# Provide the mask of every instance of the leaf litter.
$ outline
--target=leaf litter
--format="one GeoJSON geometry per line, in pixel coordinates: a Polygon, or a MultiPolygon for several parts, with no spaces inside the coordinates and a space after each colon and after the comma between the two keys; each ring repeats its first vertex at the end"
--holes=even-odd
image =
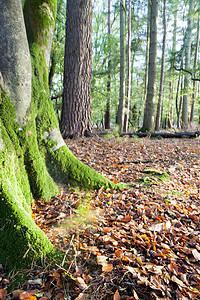
{"type": "Polygon", "coordinates": [[[16,281],[15,275],[7,277],[2,265],[0,265],[0,299],[30,299],[34,300],[59,299],[166,299],[200,299],[200,210],[199,206],[200,194],[200,139],[191,139],[153,140],[148,138],[138,139],[122,138],[124,139],[94,137],[89,139],[84,138],[76,141],[66,140],[68,147],[80,160],[114,182],[125,182],[128,186],[123,190],[103,190],[86,192],[82,190],[70,188],[63,188],[60,194],[52,198],[50,202],[46,203],[39,201],[32,206],[32,216],[38,225],[42,229],[57,248],[65,254],[62,261],[56,265],[44,261],[44,266],[24,271],[29,279],[17,289],[10,291],[9,286],[12,281],[16,281]]]}

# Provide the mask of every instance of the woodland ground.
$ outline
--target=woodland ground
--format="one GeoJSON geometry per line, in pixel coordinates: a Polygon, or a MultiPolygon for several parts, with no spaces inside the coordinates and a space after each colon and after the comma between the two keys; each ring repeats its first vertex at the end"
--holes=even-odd
{"type": "Polygon", "coordinates": [[[59,299],[106,299],[110,300],[129,299],[200,299],[200,209],[199,205],[200,197],[200,139],[154,139],[146,138],[140,139],[105,137],[94,137],[88,139],[84,138],[76,141],[66,140],[67,145],[80,160],[111,180],[115,182],[124,182],[130,185],[123,190],[103,190],[86,192],[78,189],[63,188],[60,194],[54,197],[49,203],[37,202],[33,207],[33,217],[37,223],[45,232],[55,246],[66,254],[62,261],[49,263],[43,259],[43,267],[31,266],[29,270],[7,274],[0,264],[0,299],[30,299],[34,300],[59,299]],[[23,278],[26,283],[20,284],[19,278],[23,278]]]}

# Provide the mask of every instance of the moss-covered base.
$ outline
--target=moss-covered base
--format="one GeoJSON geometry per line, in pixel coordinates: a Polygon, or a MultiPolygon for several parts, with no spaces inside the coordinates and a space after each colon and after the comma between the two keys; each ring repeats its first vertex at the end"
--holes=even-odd
{"type": "Polygon", "coordinates": [[[10,269],[16,268],[21,268],[29,266],[33,260],[37,260],[49,253],[53,252],[54,250],[53,246],[50,242],[46,236],[39,228],[31,218],[30,214],[21,206],[19,201],[12,195],[12,191],[9,191],[4,185],[0,195],[1,208],[0,217],[0,241],[1,239],[0,248],[0,261],[10,269]]]}
{"type": "Polygon", "coordinates": [[[6,265],[10,269],[17,267],[24,267],[30,264],[33,259],[38,259],[40,256],[53,251],[53,246],[45,235],[37,226],[31,218],[31,211],[30,204],[32,200],[32,196],[29,184],[29,182],[25,167],[22,164],[22,158],[18,158],[15,150],[8,135],[1,123],[1,138],[3,141],[3,147],[0,158],[0,242],[0,262],[6,265]]]}
{"type": "Polygon", "coordinates": [[[67,183],[73,186],[80,186],[78,187],[97,189],[101,187],[116,189],[117,185],[113,183],[90,168],[78,160],[71,152],[67,147],[68,146],[63,146],[54,153],[50,148],[46,153],[46,157],[47,165],[49,172],[55,179],[58,182],[67,184],[67,183]]]}
{"type": "Polygon", "coordinates": [[[56,11],[56,0],[50,1],[37,0],[37,1],[30,0],[25,3],[26,24],[29,41],[29,46],[32,58],[32,92],[31,107],[26,113],[24,125],[21,129],[15,121],[15,108],[11,100],[3,90],[0,95],[0,263],[6,264],[9,269],[28,266],[33,260],[50,253],[54,250],[52,245],[48,239],[31,218],[31,210],[30,205],[33,199],[38,199],[49,200],[51,196],[56,194],[58,190],[54,180],[58,182],[89,188],[99,188],[103,185],[106,189],[119,187],[88,167],[75,158],[65,144],[60,135],[58,124],[49,95],[47,59],[49,44],[48,38],[54,24],[56,11]]]}

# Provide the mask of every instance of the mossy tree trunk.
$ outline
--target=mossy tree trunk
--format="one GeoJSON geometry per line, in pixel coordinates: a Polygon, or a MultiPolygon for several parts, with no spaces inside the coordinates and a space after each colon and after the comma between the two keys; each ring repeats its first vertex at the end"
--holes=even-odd
{"type": "Polygon", "coordinates": [[[107,187],[114,187],[112,183],[76,159],[69,150],[62,139],[55,114],[50,99],[48,81],[48,66],[56,12],[57,0],[26,0],[24,7],[24,19],[20,0],[0,0],[0,37],[1,41],[0,56],[0,189],[0,263],[6,264],[9,268],[27,266],[32,260],[54,251],[53,245],[49,241],[45,234],[39,229],[31,218],[31,202],[35,199],[49,200],[54,195],[59,191],[54,181],[93,188],[97,188],[103,185],[107,187]]]}

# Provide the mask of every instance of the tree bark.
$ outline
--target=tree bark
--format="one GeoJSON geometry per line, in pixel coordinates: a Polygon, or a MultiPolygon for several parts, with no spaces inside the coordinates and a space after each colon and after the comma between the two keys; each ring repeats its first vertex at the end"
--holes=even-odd
{"type": "MultiPolygon", "coordinates": [[[[193,12],[194,0],[190,0],[189,3],[189,7],[187,25],[186,39],[185,56],[185,68],[187,71],[190,67],[191,46],[191,36],[193,20],[193,15],[192,17],[193,12]]],[[[186,73],[184,81],[184,91],[183,100],[182,119],[182,128],[186,129],[187,127],[188,129],[188,104],[189,84],[189,77],[186,73]]]]}
{"type": "Polygon", "coordinates": [[[164,81],[165,71],[165,57],[166,39],[166,2],[167,1],[163,0],[163,28],[164,30],[163,35],[162,52],[161,72],[160,83],[159,93],[159,97],[158,101],[156,118],[155,129],[157,132],[160,128],[161,113],[162,101],[162,97],[164,81]]]}
{"type": "Polygon", "coordinates": [[[146,101],[147,93],[148,77],[149,58],[149,54],[150,40],[150,27],[151,11],[151,7],[150,2],[151,4],[150,0],[148,0],[148,5],[147,22],[147,26],[146,43],[146,47],[145,64],[145,78],[144,82],[145,80],[144,93],[144,101],[146,101]]]}
{"type": "Polygon", "coordinates": [[[48,64],[50,53],[50,42],[56,15],[56,0],[26,0],[24,8],[24,14],[29,46],[27,42],[21,4],[20,0],[0,1],[0,20],[2,20],[0,28],[0,38],[1,42],[0,53],[1,94],[0,99],[0,218],[0,261],[10,269],[28,266],[34,260],[54,252],[54,248],[46,236],[31,218],[31,203],[33,199],[48,200],[59,191],[55,182],[97,188],[103,185],[107,187],[114,187],[114,184],[83,164],[74,157],[67,147],[61,136],[53,107],[50,99],[48,81],[48,64]],[[32,97],[24,96],[24,80],[26,76],[26,90],[32,90],[32,97]],[[17,84],[19,97],[17,100],[11,91],[15,90],[17,84]],[[32,61],[32,74],[26,71],[30,69],[30,53],[32,61]],[[6,57],[8,62],[7,69],[3,62],[6,57]],[[19,76],[9,77],[10,72],[19,76]],[[18,107],[23,109],[23,113],[18,112],[18,107]]]}
{"type": "MultiPolygon", "coordinates": [[[[195,52],[194,63],[194,79],[195,77],[195,73],[197,65],[198,56],[199,50],[200,32],[200,12],[198,18],[197,32],[197,36],[195,52]]],[[[193,84],[192,101],[190,117],[190,121],[191,125],[193,123],[194,115],[194,110],[196,94],[196,82],[197,81],[193,80],[193,84]]],[[[200,9],[200,4],[199,6],[199,11],[200,9]]]]}
{"type": "Polygon", "coordinates": [[[121,0],[120,3],[120,89],[119,104],[117,116],[117,123],[119,126],[119,130],[122,131],[123,129],[124,123],[124,119],[125,99],[125,0],[121,0]]]}
{"type": "Polygon", "coordinates": [[[156,0],[152,0],[150,6],[151,4],[151,8],[150,29],[150,39],[149,58],[148,77],[147,96],[145,105],[144,116],[142,131],[153,131],[154,127],[154,107],[155,103],[156,81],[156,71],[157,49],[157,29],[158,7],[158,1],[156,0]]]}
{"type": "Polygon", "coordinates": [[[111,113],[110,111],[111,107],[111,94],[110,96],[111,88],[111,53],[110,49],[111,45],[110,43],[111,27],[111,18],[110,20],[111,14],[111,10],[110,6],[111,6],[110,0],[108,0],[108,40],[109,52],[108,67],[108,72],[107,89],[107,100],[105,116],[105,129],[110,129],[111,113]]]}
{"type": "Polygon", "coordinates": [[[73,138],[79,136],[86,136],[90,134],[92,130],[91,125],[91,58],[92,52],[91,48],[92,22],[92,5],[91,0],[69,0],[67,2],[66,25],[65,57],[64,70],[64,83],[63,98],[60,127],[61,131],[64,138],[68,137],[73,138]]]}
{"type": "Polygon", "coordinates": [[[125,108],[126,108],[125,112],[124,125],[124,131],[127,132],[128,130],[129,117],[130,105],[130,101],[131,79],[131,0],[129,0],[128,17],[128,47],[127,64],[127,93],[126,104],[125,108]]]}

